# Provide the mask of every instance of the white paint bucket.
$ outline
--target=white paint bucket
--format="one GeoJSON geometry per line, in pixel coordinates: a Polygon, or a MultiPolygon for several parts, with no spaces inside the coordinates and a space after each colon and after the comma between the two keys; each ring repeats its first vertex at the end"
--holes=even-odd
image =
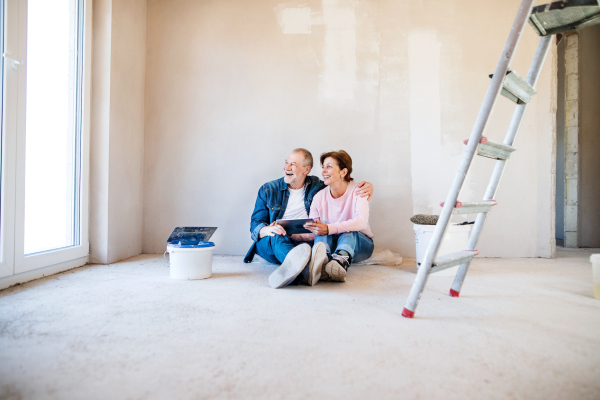
{"type": "Polygon", "coordinates": [[[600,254],[594,254],[589,258],[592,264],[593,282],[593,289],[595,298],[600,300],[600,254]]]}
{"type": "MultiPolygon", "coordinates": [[[[472,225],[466,225],[450,224],[447,229],[438,252],[438,256],[444,255],[460,251],[465,250],[472,227],[472,225]]],[[[419,266],[424,258],[427,248],[432,237],[436,225],[424,225],[414,224],[416,253],[417,266],[419,266]]],[[[432,274],[429,276],[455,276],[459,266],[455,266],[432,274]]]]}
{"type": "Polygon", "coordinates": [[[167,252],[169,253],[170,273],[170,277],[174,279],[193,280],[210,278],[212,274],[212,262],[213,250],[215,247],[213,242],[200,242],[199,244],[191,245],[185,245],[170,243],[167,246],[167,252]]]}

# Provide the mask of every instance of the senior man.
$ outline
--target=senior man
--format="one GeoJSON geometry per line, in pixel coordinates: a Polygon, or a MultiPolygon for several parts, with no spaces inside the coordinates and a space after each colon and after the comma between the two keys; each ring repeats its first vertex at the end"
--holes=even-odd
{"type": "MultiPolygon", "coordinates": [[[[254,241],[243,262],[250,263],[256,253],[269,262],[282,265],[269,276],[269,285],[274,288],[280,288],[290,284],[299,283],[302,278],[311,286],[319,280],[320,271],[313,270],[312,265],[321,265],[315,259],[326,257],[325,249],[316,246],[312,251],[312,260],[310,246],[315,236],[311,234],[287,235],[285,229],[276,223],[276,219],[307,219],[311,204],[314,195],[326,186],[318,177],[308,176],[313,166],[313,156],[307,149],[299,148],[292,151],[285,160],[284,169],[284,177],[265,183],[259,190],[251,220],[251,236],[254,241]]],[[[358,194],[369,199],[373,196],[373,185],[364,181],[359,184],[358,194]]]]}

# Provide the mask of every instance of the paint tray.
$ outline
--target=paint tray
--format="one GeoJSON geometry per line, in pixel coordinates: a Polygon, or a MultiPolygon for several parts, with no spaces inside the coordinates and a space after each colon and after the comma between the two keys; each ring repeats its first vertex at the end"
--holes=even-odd
{"type": "Polygon", "coordinates": [[[216,227],[176,227],[169,237],[166,243],[178,243],[184,245],[195,245],[202,241],[207,242],[211,237],[217,229],[216,227]]]}

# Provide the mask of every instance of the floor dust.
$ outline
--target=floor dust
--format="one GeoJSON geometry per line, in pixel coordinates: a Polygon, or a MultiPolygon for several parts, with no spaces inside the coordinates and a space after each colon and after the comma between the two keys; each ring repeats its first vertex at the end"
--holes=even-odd
{"type": "Polygon", "coordinates": [[[0,291],[0,398],[20,399],[203,399],[208,398],[315,399],[446,399],[599,399],[600,391],[600,301],[593,298],[590,250],[561,250],[556,259],[475,259],[459,299],[447,296],[453,277],[430,277],[413,321],[400,316],[415,275],[414,259],[406,259],[401,266],[362,265],[350,267],[347,283],[326,283],[275,290],[266,282],[273,266],[260,261],[245,265],[240,257],[214,256],[214,277],[198,281],[172,281],[163,256],[143,255],[116,264],[87,266],[0,291]]]}

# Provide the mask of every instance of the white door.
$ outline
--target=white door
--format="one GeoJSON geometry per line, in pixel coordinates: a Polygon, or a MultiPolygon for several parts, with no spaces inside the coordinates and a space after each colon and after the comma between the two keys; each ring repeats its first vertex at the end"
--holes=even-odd
{"type": "MultiPolygon", "coordinates": [[[[13,204],[5,203],[13,220],[12,234],[13,260],[12,273],[17,274],[86,257],[89,251],[87,226],[88,190],[89,85],[89,35],[85,28],[90,17],[88,0],[5,0],[6,46],[10,57],[4,56],[5,82],[5,132],[7,149],[14,157],[6,162],[11,163],[13,179],[6,182],[13,185],[13,190],[1,193],[13,198],[13,204]]],[[[7,248],[12,244],[5,234],[7,248]]],[[[8,230],[9,218],[5,222],[8,230]]]]}

